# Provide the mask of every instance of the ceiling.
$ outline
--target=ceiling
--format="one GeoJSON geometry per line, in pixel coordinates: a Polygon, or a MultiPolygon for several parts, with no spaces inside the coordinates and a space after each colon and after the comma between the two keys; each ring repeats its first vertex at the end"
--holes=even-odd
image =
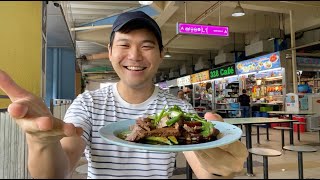
{"type": "MultiPolygon", "coordinates": [[[[172,69],[178,69],[184,64],[193,66],[200,57],[204,60],[213,59],[216,55],[227,47],[231,46],[237,51],[244,51],[245,46],[251,42],[249,34],[255,34],[267,29],[282,29],[286,34],[290,34],[290,28],[289,13],[291,9],[293,13],[293,26],[297,32],[313,28],[320,27],[320,1],[240,1],[242,7],[244,8],[246,15],[241,17],[232,17],[231,15],[238,1],[188,1],[185,3],[182,1],[155,1],[149,6],[142,6],[136,1],[69,1],[73,19],[75,26],[71,31],[75,31],[77,56],[79,58],[84,55],[89,55],[107,52],[107,46],[112,24],[118,14],[128,11],[141,10],[153,17],[157,22],[161,28],[163,36],[163,42],[165,46],[165,50],[170,52],[172,57],[164,60],[159,69],[159,73],[163,72],[167,73],[172,69]],[[180,35],[176,34],[176,22],[181,22],[229,26],[230,36],[226,37],[202,36],[180,35]]],[[[82,70],[93,67],[110,66],[111,64],[106,57],[95,60],[81,60],[82,70]]],[[[312,54],[312,51],[307,52],[312,54]]]]}

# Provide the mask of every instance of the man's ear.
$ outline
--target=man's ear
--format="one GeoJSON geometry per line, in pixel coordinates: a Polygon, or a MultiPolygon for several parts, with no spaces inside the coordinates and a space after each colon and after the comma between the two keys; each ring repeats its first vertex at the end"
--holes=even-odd
{"type": "Polygon", "coordinates": [[[165,54],[163,49],[160,53],[161,62],[162,62],[164,58],[164,54],[165,54]]]}

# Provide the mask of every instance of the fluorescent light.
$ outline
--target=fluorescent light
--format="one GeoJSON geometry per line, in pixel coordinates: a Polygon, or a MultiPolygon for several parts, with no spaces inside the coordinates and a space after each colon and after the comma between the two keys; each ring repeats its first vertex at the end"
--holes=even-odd
{"type": "Polygon", "coordinates": [[[257,72],[259,73],[272,71],[276,71],[281,70],[281,66],[280,68],[276,68],[272,69],[264,70],[257,72]]]}
{"type": "Polygon", "coordinates": [[[138,2],[142,5],[150,5],[154,2],[152,1],[140,1],[138,2]]]}
{"type": "Polygon", "coordinates": [[[244,9],[242,8],[239,1],[238,0],[238,4],[235,8],[232,14],[233,17],[239,17],[245,15],[244,9]]]}

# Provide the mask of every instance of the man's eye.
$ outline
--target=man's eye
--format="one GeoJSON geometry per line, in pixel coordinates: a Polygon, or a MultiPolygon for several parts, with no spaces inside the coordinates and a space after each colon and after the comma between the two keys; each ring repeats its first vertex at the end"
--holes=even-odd
{"type": "Polygon", "coordinates": [[[125,44],[121,44],[117,46],[125,47],[129,47],[130,46],[125,44]]]}
{"type": "Polygon", "coordinates": [[[143,48],[150,49],[155,47],[150,45],[149,45],[145,45],[141,47],[143,48]]]}

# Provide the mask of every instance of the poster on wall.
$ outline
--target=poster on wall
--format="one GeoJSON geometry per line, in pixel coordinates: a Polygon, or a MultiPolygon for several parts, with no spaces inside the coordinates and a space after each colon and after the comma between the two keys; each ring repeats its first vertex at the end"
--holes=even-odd
{"type": "Polygon", "coordinates": [[[298,95],[293,93],[288,93],[287,95],[286,93],[285,103],[286,107],[286,111],[292,112],[296,112],[299,111],[299,102],[298,95]]]}
{"type": "Polygon", "coordinates": [[[281,66],[280,59],[280,54],[279,52],[276,52],[257,57],[247,60],[236,63],[236,72],[238,75],[243,74],[261,71],[265,70],[269,70],[282,67],[281,66]]]}

